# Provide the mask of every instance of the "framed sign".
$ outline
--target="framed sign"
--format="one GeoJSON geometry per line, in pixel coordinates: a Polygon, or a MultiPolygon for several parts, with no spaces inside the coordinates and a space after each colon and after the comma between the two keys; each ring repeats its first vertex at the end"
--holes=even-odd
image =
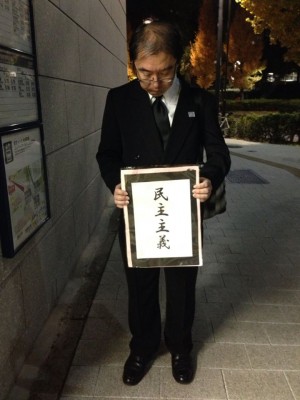
{"type": "Polygon", "coordinates": [[[122,189],[128,192],[130,199],[129,205],[124,208],[124,212],[126,235],[127,257],[129,267],[171,267],[202,266],[202,250],[200,202],[192,197],[192,191],[193,185],[199,182],[199,166],[179,166],[177,167],[145,168],[141,169],[121,169],[121,183],[122,189]]]}
{"type": "Polygon", "coordinates": [[[30,9],[29,0],[0,0],[0,45],[17,50],[30,54],[32,54],[32,40],[31,36],[30,13],[30,9]]]}
{"type": "Polygon", "coordinates": [[[35,72],[32,58],[23,54],[0,49],[0,128],[7,127],[12,125],[21,124],[37,121],[39,117],[38,112],[38,107],[36,89],[35,72]]]}
{"type": "Polygon", "coordinates": [[[40,128],[33,128],[3,135],[1,137],[1,201],[2,214],[1,227],[1,239],[4,256],[12,257],[27,239],[41,227],[49,217],[48,197],[47,195],[45,173],[43,161],[43,155],[40,128]]]}

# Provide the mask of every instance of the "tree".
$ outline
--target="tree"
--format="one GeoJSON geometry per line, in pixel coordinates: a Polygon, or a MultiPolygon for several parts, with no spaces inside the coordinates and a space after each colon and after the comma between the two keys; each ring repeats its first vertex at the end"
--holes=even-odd
{"type": "Polygon", "coordinates": [[[232,87],[233,86],[240,89],[242,93],[244,89],[252,89],[257,81],[259,81],[262,77],[262,72],[265,67],[265,65],[262,59],[264,45],[262,35],[255,34],[250,24],[245,22],[249,14],[239,6],[235,11],[232,23],[230,27],[229,37],[228,60],[231,66],[230,71],[232,87]]]}
{"type": "Polygon", "coordinates": [[[299,0],[234,0],[238,3],[251,14],[248,19],[254,29],[255,33],[261,34],[265,30],[269,30],[271,43],[276,43],[278,40],[282,46],[287,48],[286,59],[290,61],[293,61],[300,65],[300,4],[299,0]]]}
{"type": "Polygon", "coordinates": [[[216,60],[217,38],[217,20],[215,3],[211,0],[204,0],[199,14],[198,31],[194,42],[191,46],[190,53],[190,62],[191,66],[190,73],[195,78],[198,85],[204,88],[208,88],[214,83],[216,76],[216,60]]]}

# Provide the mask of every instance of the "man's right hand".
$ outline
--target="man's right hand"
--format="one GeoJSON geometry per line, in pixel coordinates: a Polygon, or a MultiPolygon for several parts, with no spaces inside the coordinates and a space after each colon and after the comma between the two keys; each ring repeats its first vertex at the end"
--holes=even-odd
{"type": "Polygon", "coordinates": [[[128,205],[129,203],[129,197],[127,192],[121,189],[121,184],[119,184],[115,187],[114,194],[114,200],[116,207],[121,208],[122,208],[128,205]]]}

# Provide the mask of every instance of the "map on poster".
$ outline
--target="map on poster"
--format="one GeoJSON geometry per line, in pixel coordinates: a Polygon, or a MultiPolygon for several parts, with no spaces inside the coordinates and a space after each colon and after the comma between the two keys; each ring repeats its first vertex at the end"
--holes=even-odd
{"type": "Polygon", "coordinates": [[[8,198],[13,244],[15,249],[43,224],[48,217],[47,200],[41,141],[39,128],[32,129],[9,134],[1,137],[7,187],[8,198]]]}
{"type": "Polygon", "coordinates": [[[0,44],[7,47],[25,52],[25,53],[32,54],[32,45],[31,34],[30,17],[29,0],[0,0],[0,44]]]}
{"type": "Polygon", "coordinates": [[[35,78],[33,60],[29,57],[8,51],[0,50],[0,128],[15,124],[32,122],[38,120],[38,110],[35,78]]]}

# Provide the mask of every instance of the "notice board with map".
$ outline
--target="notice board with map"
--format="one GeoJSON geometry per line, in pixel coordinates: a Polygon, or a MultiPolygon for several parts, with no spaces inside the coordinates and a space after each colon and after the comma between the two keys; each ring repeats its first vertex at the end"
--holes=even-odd
{"type": "Polygon", "coordinates": [[[41,137],[39,129],[35,128],[1,136],[2,157],[4,165],[6,188],[6,194],[5,209],[3,213],[6,217],[6,224],[8,228],[2,238],[3,243],[8,255],[12,255],[48,218],[48,213],[46,183],[41,141],[41,137]]]}

